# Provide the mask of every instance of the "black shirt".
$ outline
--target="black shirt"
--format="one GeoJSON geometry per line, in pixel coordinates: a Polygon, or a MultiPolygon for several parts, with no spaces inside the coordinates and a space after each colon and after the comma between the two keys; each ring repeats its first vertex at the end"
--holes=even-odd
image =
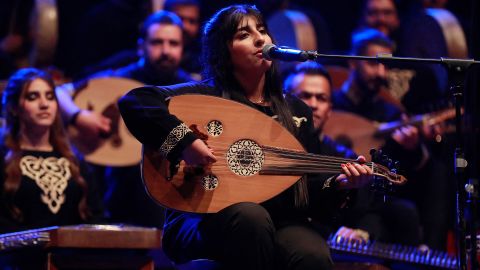
{"type": "MultiPolygon", "coordinates": [[[[217,96],[222,94],[212,86],[204,83],[186,83],[183,84],[165,87],[144,87],[135,89],[126,94],[119,102],[119,107],[123,118],[130,131],[139,141],[153,149],[157,149],[171,161],[177,160],[184,149],[196,139],[196,135],[188,131],[180,119],[169,113],[165,100],[170,96],[193,93],[217,96]],[[162,147],[165,143],[169,135],[179,131],[183,129],[182,135],[175,140],[173,145],[168,146],[169,151],[162,152],[162,147]]],[[[319,153],[318,139],[314,132],[311,111],[302,101],[295,97],[287,95],[286,99],[289,109],[294,117],[306,119],[301,121],[296,136],[308,152],[319,153]]],[[[263,204],[271,215],[273,220],[277,222],[294,219],[306,219],[308,214],[304,210],[294,207],[293,191],[292,187],[263,204]]],[[[333,186],[325,188],[324,182],[334,175],[308,175],[309,197],[321,198],[326,201],[337,194],[333,186]]],[[[189,214],[172,211],[167,211],[165,229],[170,228],[176,224],[187,222],[191,215],[199,217],[195,214],[189,214]]],[[[269,108],[252,104],[247,104],[269,115],[273,114],[269,108]]],[[[315,207],[319,211],[326,205],[320,204],[315,207]]],[[[238,121],[242,121],[240,115],[238,121]]]]}
{"type": "MultiPolygon", "coordinates": [[[[80,167],[82,175],[87,182],[88,190],[87,203],[92,215],[89,220],[82,220],[79,213],[79,204],[83,194],[83,190],[73,179],[68,160],[55,151],[50,152],[38,151],[23,151],[21,159],[19,163],[21,175],[21,182],[13,198],[13,204],[21,211],[23,218],[22,222],[14,219],[6,207],[6,200],[8,199],[3,192],[0,198],[1,203],[0,212],[0,230],[3,232],[13,231],[52,226],[69,225],[92,222],[99,222],[103,221],[103,208],[94,183],[89,175],[86,167],[82,164],[80,167]]],[[[5,166],[3,158],[6,155],[2,155],[2,169],[0,181],[2,187],[4,186],[5,176],[5,166]]]]}

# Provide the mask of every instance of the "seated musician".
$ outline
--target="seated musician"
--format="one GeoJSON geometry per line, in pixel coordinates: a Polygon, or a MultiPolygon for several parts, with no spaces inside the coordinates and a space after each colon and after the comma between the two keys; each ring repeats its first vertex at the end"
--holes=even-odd
{"type": "MultiPolygon", "coordinates": [[[[383,242],[391,242],[415,246],[420,244],[420,220],[415,206],[411,201],[390,197],[384,201],[384,196],[371,191],[370,187],[362,187],[357,192],[350,195],[351,202],[341,210],[331,214],[336,218],[331,218],[328,223],[320,221],[319,228],[329,234],[337,230],[335,236],[362,241],[375,240],[383,242]]],[[[323,66],[315,62],[306,62],[296,66],[295,70],[291,72],[284,82],[284,87],[287,92],[296,96],[306,103],[312,110],[314,130],[320,141],[320,152],[326,155],[353,158],[357,156],[352,150],[336,142],[322,133],[332,111],[332,84],[330,75],[323,66]]],[[[318,221],[321,217],[314,215],[313,222],[318,221]]]]}
{"type": "Polygon", "coordinates": [[[0,179],[2,189],[0,200],[0,229],[1,233],[42,227],[93,222],[99,222],[103,220],[103,211],[100,200],[95,191],[95,184],[88,175],[88,170],[75,155],[66,136],[58,109],[57,98],[55,94],[53,81],[45,72],[32,68],[26,68],[18,71],[12,75],[3,94],[2,107],[6,123],[0,157],[1,166],[0,179]]]}
{"type": "MultiPolygon", "coordinates": [[[[412,125],[404,125],[392,132],[383,147],[384,152],[394,159],[400,161],[401,167],[409,179],[408,183],[399,189],[399,196],[414,201],[420,214],[420,221],[422,228],[423,241],[431,248],[439,250],[445,250],[450,211],[453,206],[449,201],[449,190],[450,182],[446,168],[442,161],[433,155],[424,142],[424,130],[428,130],[428,122],[420,128],[412,125]]],[[[377,122],[389,122],[403,120],[408,120],[400,108],[382,98],[383,91],[388,84],[386,79],[390,69],[382,63],[361,60],[349,62],[350,69],[349,78],[338,91],[334,91],[332,97],[334,109],[346,111],[377,122]]],[[[381,54],[393,54],[393,44],[391,40],[376,29],[366,29],[355,33],[352,37],[352,54],[372,57],[381,54]]]]}
{"type": "MultiPolygon", "coordinates": [[[[181,159],[189,165],[205,166],[221,161],[220,149],[211,149],[184,123],[168,111],[165,99],[170,96],[191,93],[219,96],[245,104],[275,119],[296,136],[308,151],[317,152],[315,144],[311,112],[305,104],[293,96],[284,96],[274,63],[262,57],[262,47],[273,42],[259,11],[254,7],[246,5],[233,5],[220,10],[206,23],[203,34],[203,51],[206,82],[190,83],[164,87],[141,87],[130,92],[119,101],[120,111],[130,131],[149,149],[158,149],[158,153],[173,163],[181,159]]],[[[372,170],[363,163],[365,157],[360,157],[357,162],[338,165],[338,174],[308,175],[280,194],[261,204],[246,202],[235,203],[214,214],[183,213],[168,209],[164,228],[163,248],[167,255],[176,262],[183,262],[199,258],[214,259],[227,269],[332,269],[332,262],[325,241],[308,223],[308,212],[314,209],[320,209],[328,206],[327,200],[341,195],[341,189],[357,188],[369,184],[371,180],[372,170]],[[309,198],[317,197],[325,199],[325,204],[308,207],[309,198]]],[[[239,123],[246,120],[240,115],[234,115],[239,123]]],[[[219,118],[227,112],[218,112],[219,118]]]]}

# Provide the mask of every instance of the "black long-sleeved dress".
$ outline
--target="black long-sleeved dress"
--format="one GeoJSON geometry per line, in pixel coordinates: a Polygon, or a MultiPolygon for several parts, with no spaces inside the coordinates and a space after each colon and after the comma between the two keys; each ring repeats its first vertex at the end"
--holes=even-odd
{"type": "MultiPolygon", "coordinates": [[[[134,89],[120,99],[119,106],[122,116],[130,132],[141,142],[150,148],[156,149],[171,162],[179,159],[183,150],[198,137],[179,119],[168,112],[166,99],[171,96],[185,94],[199,94],[221,96],[221,93],[212,86],[204,83],[186,83],[172,86],[160,87],[148,86],[134,89]]],[[[330,210],[335,208],[341,196],[334,187],[333,175],[325,175],[309,175],[307,179],[310,202],[309,207],[299,209],[294,204],[294,196],[292,187],[262,204],[268,211],[277,227],[292,222],[307,222],[307,218],[312,211],[318,212],[325,212],[326,219],[330,210]]],[[[308,152],[316,153],[320,150],[319,141],[313,129],[313,123],[310,109],[300,100],[295,97],[287,95],[286,100],[289,108],[294,118],[303,120],[295,122],[298,128],[296,136],[308,152]]],[[[202,214],[182,213],[172,210],[167,210],[164,230],[163,247],[169,255],[169,235],[183,234],[183,240],[197,237],[195,229],[186,230],[182,231],[182,224],[189,223],[194,223],[202,218],[202,214]]],[[[273,113],[270,108],[251,103],[247,104],[273,117],[273,113]]],[[[237,121],[242,121],[240,114],[237,121]]]]}

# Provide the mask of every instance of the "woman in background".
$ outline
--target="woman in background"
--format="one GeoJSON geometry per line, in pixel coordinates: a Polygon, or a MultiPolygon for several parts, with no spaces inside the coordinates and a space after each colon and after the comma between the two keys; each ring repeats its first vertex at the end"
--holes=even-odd
{"type": "Polygon", "coordinates": [[[88,170],[76,157],[69,144],[58,109],[58,104],[53,81],[47,73],[33,68],[24,68],[12,75],[3,93],[2,106],[5,123],[3,141],[0,151],[0,181],[1,185],[0,202],[0,233],[58,225],[66,225],[98,222],[103,220],[103,215],[100,198],[96,192],[95,185],[87,175],[88,170]]]}

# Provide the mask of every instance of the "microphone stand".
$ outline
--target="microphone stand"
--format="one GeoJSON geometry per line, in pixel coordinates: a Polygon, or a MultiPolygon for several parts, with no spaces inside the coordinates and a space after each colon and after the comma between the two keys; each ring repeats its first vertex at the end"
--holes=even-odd
{"type": "MultiPolygon", "coordinates": [[[[464,146],[462,135],[462,104],[465,85],[464,83],[468,69],[474,64],[478,65],[480,62],[473,59],[460,59],[442,58],[438,59],[426,58],[394,57],[390,54],[382,54],[375,57],[364,56],[334,55],[320,54],[314,51],[306,51],[309,60],[327,59],[346,60],[361,60],[376,61],[382,63],[412,63],[435,64],[440,64],[447,70],[449,78],[449,86],[454,98],[455,110],[455,124],[456,128],[454,162],[454,171],[456,183],[456,204],[457,220],[456,218],[458,270],[467,270],[467,245],[465,213],[465,208],[469,207],[472,214],[476,209],[476,186],[471,183],[466,184],[466,168],[468,164],[463,148],[464,146]],[[468,192],[468,205],[465,197],[468,192]]],[[[476,260],[476,235],[475,220],[471,220],[469,233],[470,239],[469,244],[471,269],[477,269],[478,263],[476,260]]],[[[469,215],[470,219],[476,215],[469,215]]]]}

